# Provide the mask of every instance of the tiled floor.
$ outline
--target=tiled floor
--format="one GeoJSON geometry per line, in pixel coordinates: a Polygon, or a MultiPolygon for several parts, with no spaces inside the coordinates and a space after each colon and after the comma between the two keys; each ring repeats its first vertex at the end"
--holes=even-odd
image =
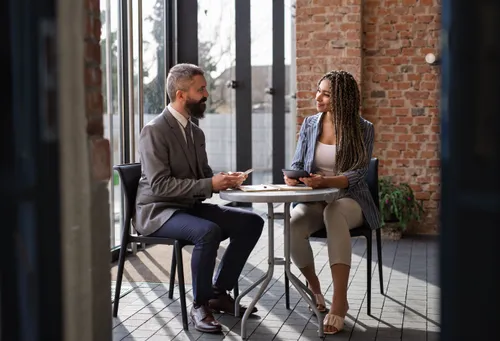
{"type": "MultiPolygon", "coordinates": [[[[421,340],[425,341],[438,340],[440,327],[439,314],[438,253],[437,239],[429,238],[415,238],[396,241],[383,240],[384,287],[387,295],[380,295],[376,258],[376,246],[373,244],[372,316],[368,316],[366,310],[366,249],[364,239],[354,238],[353,242],[353,260],[348,294],[350,306],[344,331],[327,339],[359,341],[357,340],[421,340]]],[[[121,299],[118,317],[113,319],[113,340],[241,340],[241,326],[238,318],[227,316],[216,316],[225,328],[220,335],[198,333],[191,325],[189,331],[183,331],[180,313],[179,293],[176,287],[172,301],[167,297],[168,283],[123,283],[135,287],[121,299]]],[[[309,312],[307,305],[295,290],[291,289],[291,310],[285,310],[283,266],[276,266],[273,280],[257,306],[259,310],[256,317],[249,319],[248,334],[251,340],[318,340],[316,317],[309,312]]],[[[249,259],[240,279],[240,292],[267,270],[267,228],[249,259]]],[[[313,239],[312,243],[317,267],[328,305],[332,295],[332,282],[327,263],[328,256],[324,240],[313,239]]],[[[275,244],[277,257],[283,254],[282,227],[275,223],[275,244]]],[[[192,301],[191,287],[187,286],[188,312],[192,301]]],[[[257,291],[256,287],[241,303],[247,304],[257,291]]],[[[220,248],[225,248],[228,243],[223,243],[220,248]]],[[[184,271],[190,271],[187,263],[184,271]]],[[[291,269],[298,274],[296,268],[291,269]]]]}

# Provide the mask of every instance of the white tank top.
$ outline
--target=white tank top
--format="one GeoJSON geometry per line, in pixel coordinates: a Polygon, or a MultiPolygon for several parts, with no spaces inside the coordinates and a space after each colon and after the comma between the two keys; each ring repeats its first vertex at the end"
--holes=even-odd
{"type": "Polygon", "coordinates": [[[316,145],[315,156],[314,160],[315,166],[318,170],[318,174],[319,173],[325,176],[331,176],[335,175],[335,165],[336,149],[336,145],[324,144],[318,141],[316,145]]]}

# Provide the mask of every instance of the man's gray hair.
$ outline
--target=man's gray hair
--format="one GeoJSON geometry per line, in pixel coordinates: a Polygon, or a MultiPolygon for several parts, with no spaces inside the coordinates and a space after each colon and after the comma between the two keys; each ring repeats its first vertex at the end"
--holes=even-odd
{"type": "Polygon", "coordinates": [[[187,91],[194,76],[199,75],[204,75],[204,71],[199,67],[197,65],[185,63],[181,63],[174,66],[170,69],[167,78],[167,82],[166,86],[167,90],[167,94],[171,102],[174,102],[176,98],[176,93],[178,90],[187,91]]]}

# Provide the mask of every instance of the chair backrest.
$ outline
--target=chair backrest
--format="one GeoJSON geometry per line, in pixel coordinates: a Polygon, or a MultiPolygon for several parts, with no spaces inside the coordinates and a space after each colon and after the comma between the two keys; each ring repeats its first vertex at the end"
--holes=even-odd
{"type": "Polygon", "coordinates": [[[117,171],[119,175],[122,189],[125,201],[125,222],[128,223],[135,212],[135,204],[138,186],[139,181],[141,176],[141,163],[132,163],[128,164],[117,165],[112,168],[117,171]]]}
{"type": "Polygon", "coordinates": [[[378,172],[378,166],[379,162],[378,158],[372,158],[370,161],[369,167],[365,179],[367,183],[370,192],[377,208],[379,208],[379,195],[378,172]]]}

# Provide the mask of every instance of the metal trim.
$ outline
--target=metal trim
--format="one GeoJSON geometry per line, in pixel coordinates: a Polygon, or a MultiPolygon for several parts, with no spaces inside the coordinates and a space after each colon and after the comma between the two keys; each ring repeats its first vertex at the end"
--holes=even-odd
{"type": "Polygon", "coordinates": [[[176,13],[178,17],[185,18],[189,18],[189,20],[182,20],[176,21],[177,42],[182,42],[177,45],[177,63],[189,63],[198,64],[198,21],[197,10],[195,16],[193,14],[193,10],[198,8],[197,0],[183,0],[181,1],[176,1],[177,9],[176,13]]]}
{"type": "MultiPolygon", "coordinates": [[[[236,108],[236,122],[235,126],[237,139],[236,140],[236,170],[243,171],[252,167],[252,76],[251,53],[251,9],[250,0],[235,0],[235,30],[236,56],[235,77],[238,85],[235,90],[236,108]]],[[[247,182],[252,184],[252,178],[250,173],[247,182]]]]}
{"type": "MultiPolygon", "coordinates": [[[[144,123],[144,76],[143,53],[143,4],[142,0],[137,0],[138,10],[137,16],[138,22],[138,84],[138,113],[139,125],[138,134],[142,130],[144,123]]],[[[135,162],[135,156],[134,159],[135,162]]]]}
{"type": "Polygon", "coordinates": [[[164,42],[165,48],[164,52],[165,66],[163,72],[164,72],[165,90],[165,107],[170,102],[168,96],[166,92],[166,81],[170,68],[175,65],[176,59],[176,29],[175,31],[176,23],[176,7],[175,0],[164,0],[164,21],[165,25],[164,30],[164,42]]]}
{"type": "Polygon", "coordinates": [[[284,41],[285,37],[284,26],[285,26],[284,17],[285,12],[284,1],[273,1],[272,17],[273,27],[272,39],[273,43],[273,51],[272,80],[274,93],[272,97],[272,144],[273,148],[272,155],[272,175],[273,183],[284,183],[282,171],[285,166],[285,97],[286,93],[285,88],[285,46],[284,41]]]}
{"type": "MultiPolygon", "coordinates": [[[[105,55],[106,59],[106,95],[107,101],[106,105],[108,117],[109,140],[111,155],[113,159],[114,142],[113,141],[113,94],[112,87],[113,89],[112,68],[112,64],[111,41],[110,42],[111,34],[111,16],[110,12],[111,6],[111,0],[106,0],[106,8],[105,12],[106,18],[105,30],[106,40],[106,51],[105,55]]],[[[113,162],[110,163],[112,178],[110,182],[110,215],[111,245],[114,246],[116,236],[115,232],[114,223],[115,210],[114,209],[114,177],[113,162]]]]}
{"type": "Polygon", "coordinates": [[[129,133],[129,158],[130,162],[135,162],[135,112],[134,89],[134,57],[133,42],[134,38],[133,19],[133,0],[128,0],[127,4],[128,8],[127,14],[128,36],[127,34],[128,42],[128,95],[129,107],[128,118],[130,126],[129,133]]]}
{"type": "MultiPolygon", "coordinates": [[[[176,9],[175,13],[176,17],[175,23],[176,31],[176,49],[175,51],[176,55],[175,64],[180,63],[190,63],[198,65],[198,17],[197,13],[198,5],[198,0],[184,0],[180,1],[176,1],[176,9]],[[189,20],[177,20],[178,17],[183,18],[189,18],[189,20]],[[196,14],[193,16],[193,8],[196,9],[196,14]]],[[[191,121],[198,126],[199,120],[192,117],[191,121]]]]}
{"type": "Polygon", "coordinates": [[[129,99],[128,101],[129,77],[128,60],[128,53],[124,53],[124,51],[128,51],[128,27],[127,23],[128,15],[128,9],[126,5],[126,0],[121,0],[119,3],[119,23],[118,27],[120,32],[118,43],[119,64],[118,77],[119,87],[118,85],[119,93],[119,101],[121,104],[120,116],[121,120],[120,124],[121,130],[120,138],[121,144],[121,158],[120,163],[130,163],[129,152],[130,142],[129,111],[129,99]]]}

